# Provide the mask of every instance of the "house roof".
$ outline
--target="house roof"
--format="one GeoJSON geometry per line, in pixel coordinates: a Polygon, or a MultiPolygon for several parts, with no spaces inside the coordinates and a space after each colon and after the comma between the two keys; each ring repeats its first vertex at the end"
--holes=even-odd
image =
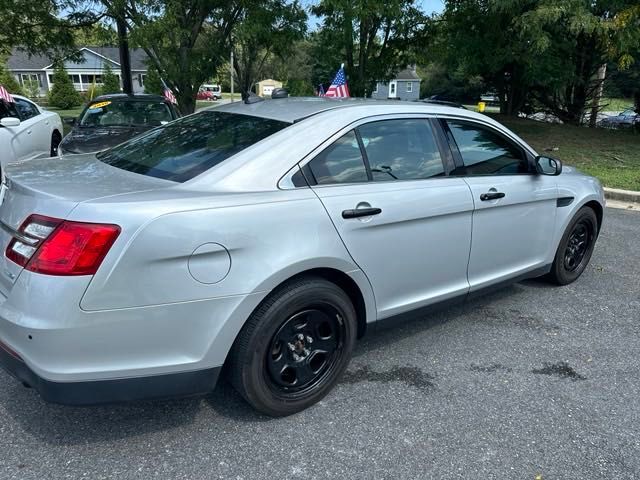
{"type": "Polygon", "coordinates": [[[407,68],[403,70],[402,70],[396,74],[395,79],[398,80],[421,80],[421,79],[417,74],[415,70],[411,68],[407,68]]]}
{"type": "MultiPolygon", "coordinates": [[[[41,70],[51,65],[53,59],[48,55],[30,55],[26,52],[17,48],[14,48],[11,55],[8,59],[7,66],[9,70],[41,70]]],[[[120,61],[119,56],[119,49],[116,47],[82,47],[79,49],[85,49],[98,55],[106,58],[119,65],[120,61]]],[[[137,49],[130,49],[131,67],[132,70],[147,70],[146,62],[148,58],[143,49],[135,48],[137,49]]]]}

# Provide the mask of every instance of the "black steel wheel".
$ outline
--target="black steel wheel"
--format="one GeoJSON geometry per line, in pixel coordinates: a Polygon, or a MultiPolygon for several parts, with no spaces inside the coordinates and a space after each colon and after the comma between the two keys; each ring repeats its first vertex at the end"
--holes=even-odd
{"type": "Polygon", "coordinates": [[[597,217],[593,209],[586,207],[582,207],[576,214],[566,229],[559,246],[549,276],[551,280],[560,285],[565,285],[574,281],[582,274],[589,262],[595,245],[599,227],[597,217]]]}
{"type": "Polygon", "coordinates": [[[58,156],[58,149],[60,144],[62,140],[62,136],[61,135],[58,131],[54,131],[52,135],[51,142],[50,153],[50,157],[54,157],[58,156]]]}
{"type": "Polygon", "coordinates": [[[347,294],[335,284],[324,279],[315,277],[304,277],[286,284],[272,293],[251,316],[238,336],[230,354],[229,371],[232,384],[245,399],[257,410],[273,416],[282,416],[295,413],[312,405],[324,397],[333,387],[347,366],[354,346],[357,330],[357,323],[355,310],[347,294]]]}

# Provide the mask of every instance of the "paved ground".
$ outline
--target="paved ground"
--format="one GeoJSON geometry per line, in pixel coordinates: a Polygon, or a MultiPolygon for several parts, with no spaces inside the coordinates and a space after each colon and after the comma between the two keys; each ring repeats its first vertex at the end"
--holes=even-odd
{"type": "Polygon", "coordinates": [[[382,478],[464,478],[533,479],[539,474],[545,479],[640,478],[640,255],[640,213],[609,209],[604,230],[588,270],[576,284],[559,289],[531,280],[474,302],[377,334],[361,342],[345,380],[324,402],[302,414],[278,420],[258,416],[227,386],[205,399],[99,408],[70,408],[48,405],[0,372],[0,479],[96,479],[314,478],[365,479],[382,478]]]}

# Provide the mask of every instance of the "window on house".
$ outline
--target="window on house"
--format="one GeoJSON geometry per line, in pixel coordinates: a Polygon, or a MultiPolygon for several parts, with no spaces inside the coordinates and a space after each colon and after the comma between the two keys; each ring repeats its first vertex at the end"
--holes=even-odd
{"type": "Polygon", "coordinates": [[[378,91],[378,82],[376,82],[373,92],[374,93],[376,93],[377,95],[378,91]]]}
{"type": "Polygon", "coordinates": [[[36,74],[21,74],[21,83],[23,86],[30,82],[35,82],[40,86],[38,87],[42,87],[42,81],[40,75],[36,74]]]}
{"type": "Polygon", "coordinates": [[[413,82],[407,82],[406,87],[406,92],[408,93],[412,93],[413,89],[413,82]]]}

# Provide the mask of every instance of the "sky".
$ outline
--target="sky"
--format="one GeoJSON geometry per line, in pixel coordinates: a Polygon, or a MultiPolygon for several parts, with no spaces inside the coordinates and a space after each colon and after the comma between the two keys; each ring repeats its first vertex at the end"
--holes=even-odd
{"type": "MultiPolygon", "coordinates": [[[[417,3],[422,9],[425,13],[430,15],[433,13],[442,13],[444,9],[445,5],[445,0],[417,0],[416,4],[417,3]]],[[[308,24],[310,29],[316,29],[319,25],[319,19],[313,15],[309,13],[309,20],[308,24]]],[[[302,6],[308,7],[318,3],[318,0],[302,0],[302,6]]]]}

